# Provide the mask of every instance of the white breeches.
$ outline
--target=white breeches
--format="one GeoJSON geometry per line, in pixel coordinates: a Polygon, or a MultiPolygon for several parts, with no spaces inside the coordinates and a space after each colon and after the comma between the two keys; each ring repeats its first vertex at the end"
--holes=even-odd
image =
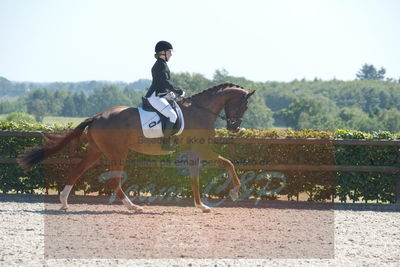
{"type": "Polygon", "coordinates": [[[165,98],[156,96],[154,91],[154,93],[148,98],[148,100],[152,106],[156,109],[162,114],[166,117],[173,123],[175,123],[177,119],[177,115],[176,113],[165,98]]]}

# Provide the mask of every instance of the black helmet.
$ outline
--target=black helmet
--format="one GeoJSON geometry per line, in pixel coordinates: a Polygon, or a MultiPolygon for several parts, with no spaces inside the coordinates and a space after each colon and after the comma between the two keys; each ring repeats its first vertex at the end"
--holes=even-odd
{"type": "Polygon", "coordinates": [[[155,52],[157,53],[161,51],[170,50],[174,49],[173,48],[171,44],[169,42],[165,41],[160,41],[156,44],[155,48],[155,52]]]}

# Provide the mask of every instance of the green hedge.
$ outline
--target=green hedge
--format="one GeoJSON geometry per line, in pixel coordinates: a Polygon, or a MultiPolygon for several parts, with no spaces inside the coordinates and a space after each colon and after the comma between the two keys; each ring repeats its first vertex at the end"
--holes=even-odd
{"type": "MultiPolygon", "coordinates": [[[[361,200],[366,201],[395,202],[394,187],[396,183],[396,175],[377,173],[363,173],[337,172],[337,184],[336,193],[340,200],[345,201],[347,198],[353,201],[357,201],[361,200]]],[[[336,160],[338,165],[353,165],[376,166],[399,166],[399,147],[393,146],[336,146],[336,160]]],[[[368,134],[360,132],[351,132],[340,130],[335,132],[335,138],[346,139],[384,140],[392,140],[399,139],[399,135],[394,135],[387,132],[377,132],[372,134],[368,134]]]]}
{"type": "MultiPolygon", "coordinates": [[[[12,191],[19,193],[33,193],[35,189],[41,189],[45,188],[45,182],[43,172],[43,166],[38,166],[27,172],[22,171],[16,164],[0,164],[1,171],[0,174],[0,191],[6,193],[12,191]]],[[[0,158],[15,158],[28,147],[34,146],[42,144],[42,138],[9,137],[0,137],[0,158]]],[[[63,130],[64,127],[55,125],[51,126],[42,124],[22,122],[21,123],[9,122],[0,122],[0,130],[5,131],[44,131],[49,132],[63,130]]]]}
{"type": "MultiPolygon", "coordinates": [[[[247,144],[235,144],[229,143],[214,145],[213,149],[233,162],[242,181],[241,198],[274,199],[279,195],[284,195],[291,199],[298,199],[300,194],[306,193],[311,201],[326,201],[338,196],[339,200],[394,202],[395,175],[376,173],[368,173],[292,171],[267,172],[256,166],[271,165],[351,165],[386,166],[397,166],[398,147],[358,146],[333,146],[331,142],[321,145],[303,145],[269,144],[258,142],[247,144]]],[[[147,156],[132,152],[127,161],[126,174],[123,181],[123,189],[138,197],[147,196],[169,198],[191,197],[190,182],[184,168],[175,164],[185,158],[183,154],[174,154],[170,156],[147,156]],[[142,166],[136,166],[139,161],[142,166]],[[143,163],[149,166],[144,168],[143,163]]],[[[57,165],[40,165],[25,173],[15,164],[1,164],[0,183],[0,192],[32,193],[36,190],[45,190],[52,189],[60,191],[65,184],[70,166],[61,164],[57,165]]],[[[300,131],[286,130],[242,130],[233,135],[225,130],[217,130],[218,137],[264,138],[280,138],[297,139],[301,138],[334,139],[390,140],[399,139],[399,135],[382,132],[369,134],[360,132],[339,130],[334,132],[307,130],[300,131]]],[[[223,198],[228,194],[229,182],[228,175],[220,168],[210,168],[206,166],[200,171],[203,196],[223,198]]],[[[106,180],[107,164],[102,164],[95,167],[86,172],[76,185],[75,190],[83,190],[85,194],[92,193],[111,195],[112,191],[106,180]]],[[[14,158],[28,147],[42,144],[42,138],[2,137],[0,141],[0,158],[14,158]]],[[[40,131],[51,132],[71,129],[72,125],[67,126],[23,123],[0,122],[0,130],[15,131],[40,131]]],[[[84,154],[88,144],[82,143],[74,157],[84,154]]],[[[69,147],[55,157],[69,157],[69,147]]],[[[204,165],[214,165],[204,161],[204,165]]]]}

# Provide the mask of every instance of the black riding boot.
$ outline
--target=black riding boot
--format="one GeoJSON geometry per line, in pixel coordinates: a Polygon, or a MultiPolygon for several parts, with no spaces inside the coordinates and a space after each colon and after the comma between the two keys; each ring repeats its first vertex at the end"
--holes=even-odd
{"type": "Polygon", "coordinates": [[[171,145],[170,138],[171,134],[172,136],[172,132],[174,124],[168,120],[166,123],[164,131],[164,136],[162,140],[162,144],[161,149],[165,151],[174,151],[174,147],[171,145]]]}

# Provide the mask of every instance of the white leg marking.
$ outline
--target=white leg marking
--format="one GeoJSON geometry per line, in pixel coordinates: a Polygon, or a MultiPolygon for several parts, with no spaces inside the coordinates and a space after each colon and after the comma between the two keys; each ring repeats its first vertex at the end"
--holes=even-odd
{"type": "Polygon", "coordinates": [[[236,185],[235,187],[230,190],[229,195],[233,201],[236,201],[238,198],[238,194],[240,187],[240,185],[236,185]]]}
{"type": "Polygon", "coordinates": [[[201,209],[203,213],[209,213],[211,210],[211,208],[207,206],[202,203],[200,204],[196,204],[195,202],[195,207],[201,209]]]}
{"type": "Polygon", "coordinates": [[[128,197],[127,196],[123,199],[122,200],[123,204],[129,209],[127,210],[133,210],[137,212],[142,212],[143,210],[143,208],[132,203],[128,197]]]}
{"type": "Polygon", "coordinates": [[[67,210],[68,208],[68,202],[67,204],[68,197],[73,186],[71,185],[66,185],[63,190],[60,194],[60,202],[62,203],[61,210],[67,210]]]}

